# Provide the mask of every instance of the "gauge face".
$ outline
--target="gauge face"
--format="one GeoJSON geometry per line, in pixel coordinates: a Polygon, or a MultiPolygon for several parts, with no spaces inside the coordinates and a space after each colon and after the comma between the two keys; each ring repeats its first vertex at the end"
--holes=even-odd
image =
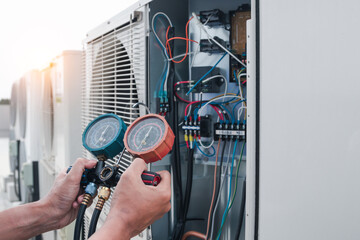
{"type": "Polygon", "coordinates": [[[85,142],[89,148],[94,149],[100,149],[112,142],[116,137],[118,133],[120,128],[120,124],[118,119],[117,119],[113,117],[109,116],[104,118],[103,118],[93,124],[87,132],[85,138],[85,142]]]}
{"type": "Polygon", "coordinates": [[[153,149],[162,139],[165,133],[165,126],[164,122],[160,119],[156,117],[148,117],[134,124],[129,131],[127,138],[127,144],[130,150],[137,152],[144,152],[153,149]]]}

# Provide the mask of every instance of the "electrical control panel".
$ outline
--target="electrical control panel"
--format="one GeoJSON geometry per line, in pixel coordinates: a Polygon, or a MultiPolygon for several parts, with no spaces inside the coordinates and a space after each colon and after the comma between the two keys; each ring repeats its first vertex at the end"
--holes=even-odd
{"type": "MultiPolygon", "coordinates": [[[[170,161],[153,164],[154,169],[165,169],[167,164],[172,169],[174,198],[171,222],[172,230],[167,237],[174,239],[178,239],[194,230],[202,234],[203,238],[212,239],[244,239],[243,217],[244,213],[244,201],[240,201],[244,197],[245,182],[246,154],[247,70],[247,45],[246,24],[250,17],[250,2],[226,0],[220,2],[215,0],[185,1],[185,15],[181,6],[175,11],[169,4],[161,8],[161,3],[152,5],[149,21],[151,25],[150,44],[150,77],[149,106],[151,110],[165,117],[169,122],[175,134],[175,142],[170,161]],[[228,195],[234,196],[234,188],[239,196],[231,208],[229,203],[235,199],[224,197],[228,195]],[[186,218],[204,218],[206,221],[191,221],[186,218]],[[217,216],[211,218],[214,211],[217,216]],[[214,181],[218,184],[208,184],[214,181]]],[[[151,228],[155,238],[161,235],[159,226],[156,222],[151,228]]]]}

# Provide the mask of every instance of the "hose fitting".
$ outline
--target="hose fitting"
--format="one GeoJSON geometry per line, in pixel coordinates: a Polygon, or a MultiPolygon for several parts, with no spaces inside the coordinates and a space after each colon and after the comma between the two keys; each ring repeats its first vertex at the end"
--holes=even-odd
{"type": "Polygon", "coordinates": [[[85,193],[91,195],[91,197],[94,197],[96,195],[97,187],[95,183],[91,182],[86,186],[85,191],[85,193]]]}
{"type": "Polygon", "coordinates": [[[86,193],[85,192],[84,197],[81,203],[83,205],[89,206],[88,205],[92,199],[92,196],[90,194],[86,193]]]}
{"type": "Polygon", "coordinates": [[[96,184],[91,182],[92,183],[90,183],[86,186],[85,191],[84,197],[81,204],[88,206],[89,204],[96,194],[97,188],[96,184]]]}
{"type": "Polygon", "coordinates": [[[99,192],[98,197],[98,201],[96,205],[96,209],[100,210],[101,211],[105,203],[109,198],[111,193],[111,191],[109,187],[101,186],[99,192]]]}

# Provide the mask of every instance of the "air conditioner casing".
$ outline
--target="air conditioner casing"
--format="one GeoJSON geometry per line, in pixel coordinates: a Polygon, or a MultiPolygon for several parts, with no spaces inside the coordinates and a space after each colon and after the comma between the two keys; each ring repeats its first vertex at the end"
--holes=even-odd
{"type": "MultiPolygon", "coordinates": [[[[96,28],[88,33],[87,37],[84,41],[85,53],[85,76],[83,84],[82,119],[82,130],[86,127],[89,122],[99,115],[107,113],[113,113],[118,115],[128,125],[145,112],[143,108],[132,108],[133,104],[140,102],[147,103],[147,96],[147,40],[149,28],[148,21],[149,8],[148,1],[140,1],[96,28]]],[[[106,202],[99,220],[98,225],[100,228],[110,210],[111,197],[110,200],[106,202]]],[[[131,162],[131,157],[127,155],[121,164],[120,171],[124,171],[128,167],[131,162]]],[[[90,222],[93,206],[85,214],[85,228],[87,232],[90,222]]],[[[147,229],[134,239],[147,239],[152,233],[147,229]]],[[[95,158],[84,149],[83,156],[87,158],[95,158]]]]}
{"type": "Polygon", "coordinates": [[[52,61],[51,73],[50,74],[52,88],[53,108],[53,120],[54,128],[52,150],[52,154],[55,160],[55,168],[56,174],[64,168],[70,166],[81,154],[82,145],[81,138],[82,133],[81,128],[81,89],[82,51],[64,51],[52,61]]]}

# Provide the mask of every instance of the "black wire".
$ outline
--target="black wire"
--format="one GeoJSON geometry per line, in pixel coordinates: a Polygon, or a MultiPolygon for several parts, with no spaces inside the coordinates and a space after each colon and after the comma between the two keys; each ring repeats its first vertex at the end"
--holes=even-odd
{"type": "MultiPolygon", "coordinates": [[[[221,174],[222,164],[223,166],[223,160],[225,151],[226,143],[227,145],[227,140],[224,140],[224,143],[221,151],[220,166],[218,167],[217,176],[216,188],[214,200],[216,202],[217,199],[220,193],[221,174]]],[[[213,206],[213,208],[211,210],[210,218],[211,220],[213,213],[214,215],[214,208],[216,206],[213,206]]],[[[209,232],[211,232],[211,226],[209,226],[209,232]]]]}
{"type": "Polygon", "coordinates": [[[188,157],[187,174],[184,203],[183,210],[184,210],[183,214],[179,220],[176,224],[174,228],[171,240],[178,240],[182,237],[184,230],[188,212],[190,201],[192,185],[193,175],[193,163],[194,149],[190,149],[188,152],[188,157]]]}
{"type": "Polygon", "coordinates": [[[92,216],[89,228],[88,237],[89,238],[94,234],[96,230],[97,224],[101,211],[102,210],[99,210],[95,208],[95,209],[92,216]]]}
{"type": "Polygon", "coordinates": [[[219,104],[220,105],[215,105],[218,107],[222,110],[223,113],[226,113],[224,114],[228,121],[230,121],[231,117],[230,115],[229,117],[229,113],[226,111],[224,109],[225,105],[223,108],[223,106],[219,104]]]}
{"type": "Polygon", "coordinates": [[[182,224],[180,233],[179,237],[180,239],[183,234],[184,230],[187,216],[189,208],[190,203],[192,186],[193,178],[193,165],[194,149],[190,149],[189,152],[188,158],[187,173],[186,186],[185,190],[184,207],[184,214],[182,220],[182,224]]]}
{"type": "Polygon", "coordinates": [[[193,175],[193,163],[194,149],[190,149],[189,154],[187,169],[187,177],[185,193],[184,206],[184,219],[186,219],[190,203],[191,191],[192,187],[193,175]]]}
{"type": "Polygon", "coordinates": [[[80,240],[80,236],[82,225],[82,221],[83,223],[84,216],[87,206],[83,204],[81,204],[79,209],[75,225],[74,236],[74,240],[80,240]]]}
{"type": "Polygon", "coordinates": [[[238,240],[240,236],[242,228],[243,222],[245,215],[246,191],[246,178],[243,182],[242,195],[242,197],[240,209],[240,215],[239,213],[240,218],[238,222],[237,230],[236,233],[235,240],[238,240]]]}

